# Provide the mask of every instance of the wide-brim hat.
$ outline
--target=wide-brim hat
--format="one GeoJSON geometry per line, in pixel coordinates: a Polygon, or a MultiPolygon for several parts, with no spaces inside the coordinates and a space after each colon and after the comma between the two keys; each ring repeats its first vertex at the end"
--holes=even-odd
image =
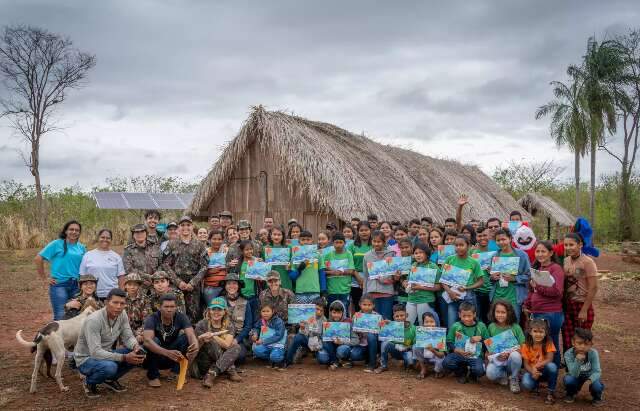
{"type": "Polygon", "coordinates": [[[142,284],[144,282],[140,275],[136,272],[133,272],[125,276],[124,281],[124,283],[125,285],[130,282],[134,282],[140,284],[142,284]]]}
{"type": "Polygon", "coordinates": [[[98,280],[94,275],[90,274],[89,274],[80,275],[80,276],[78,280],[78,284],[82,284],[84,282],[92,281],[96,283],[98,282],[98,280]]]}
{"type": "Polygon", "coordinates": [[[229,273],[225,276],[224,280],[220,281],[220,286],[224,288],[225,285],[227,281],[234,281],[238,282],[240,287],[243,287],[244,283],[244,282],[237,273],[229,273]]]}
{"type": "Polygon", "coordinates": [[[132,226],[130,230],[132,233],[145,231],[145,233],[147,229],[145,225],[146,224],[136,224],[132,226]]]}
{"type": "Polygon", "coordinates": [[[225,217],[232,218],[233,216],[231,212],[226,210],[219,213],[219,217],[225,217]]]}

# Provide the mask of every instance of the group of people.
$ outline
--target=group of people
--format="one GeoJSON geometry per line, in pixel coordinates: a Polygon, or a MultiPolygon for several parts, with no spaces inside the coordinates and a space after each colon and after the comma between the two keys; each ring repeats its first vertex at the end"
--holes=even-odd
{"type": "Polygon", "coordinates": [[[161,387],[160,370],[171,369],[171,379],[187,361],[189,375],[210,389],[221,375],[237,382],[242,380],[236,367],[250,354],[283,371],[309,354],[332,371],[363,360],[365,372],[381,373],[389,369],[389,355],[404,362],[405,367],[416,367],[418,379],[426,378],[432,365],[436,379],[452,372],[462,384],[484,375],[518,393],[522,387],[535,392],[542,381],[546,386],[545,402],[553,404],[558,371],[565,366],[566,402],[571,402],[587,381],[594,405],[601,405],[603,392],[598,353],[592,346],[593,302],[597,289],[596,263],[584,252],[591,249],[580,233],[586,225],[584,219],[558,243],[536,240],[532,230],[516,210],[504,221],[497,217],[463,224],[463,209],[468,200],[461,196],[456,215],[438,226],[429,216],[404,223],[380,221],[372,214],[365,220],[354,218],[339,229],[337,223],[327,222],[326,229],[314,235],[292,218],[285,227],[266,217],[255,238],[250,222],[243,220],[234,225],[232,212],[224,211],[209,218],[209,227],[195,227],[189,215],[167,225],[164,234],[157,230],[161,215],[156,209],[145,212],[145,222],[131,227],[131,239],[121,256],[111,249],[112,232],[105,228],[98,233],[97,248],[88,252],[79,241],[82,226],[76,220],[66,223],[58,239],[51,242],[35,257],[38,271],[47,281],[55,320],[77,315],[87,298],[93,298],[105,306],[87,317],[74,351],[75,366],[84,377],[85,394],[98,397],[98,384],[118,392],[125,389],[117,380],[133,366],[143,365],[151,387],[161,387]],[[384,321],[404,322],[404,343],[380,342],[376,333],[351,330],[350,339],[323,339],[323,323],[352,321],[354,315],[378,313],[384,321]],[[273,267],[264,280],[246,277],[249,267],[275,248],[289,248],[317,243],[319,257],[273,267]],[[438,275],[431,286],[412,284],[400,270],[388,276],[371,278],[368,272],[375,262],[398,256],[411,258],[412,267],[432,268],[438,275]],[[445,346],[416,348],[416,326],[448,328],[445,346]],[[484,342],[509,329],[522,346],[498,355],[489,355],[484,342]],[[477,255],[489,252],[496,257],[511,257],[517,259],[517,272],[503,273],[481,264],[477,255]],[[316,308],[315,320],[293,324],[288,323],[289,304],[313,304],[316,308]],[[468,280],[463,286],[440,281],[441,275],[451,267],[467,272],[468,280]],[[548,273],[549,281],[538,285],[532,271],[548,273]],[[50,277],[45,277],[44,260],[50,263],[50,277]]]}

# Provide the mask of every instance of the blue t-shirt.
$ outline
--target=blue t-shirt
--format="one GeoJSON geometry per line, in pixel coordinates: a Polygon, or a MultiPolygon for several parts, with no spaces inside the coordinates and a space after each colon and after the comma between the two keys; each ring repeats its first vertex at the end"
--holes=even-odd
{"type": "Polygon", "coordinates": [[[72,244],[67,242],[67,252],[63,256],[64,250],[64,240],[60,239],[53,240],[38,253],[41,257],[50,263],[50,267],[51,277],[57,281],[62,282],[72,279],[78,279],[80,266],[82,258],[86,251],[86,247],[82,244],[78,242],[72,244]]]}
{"type": "Polygon", "coordinates": [[[490,240],[488,241],[487,250],[490,251],[499,251],[500,249],[495,240],[490,240]]]}

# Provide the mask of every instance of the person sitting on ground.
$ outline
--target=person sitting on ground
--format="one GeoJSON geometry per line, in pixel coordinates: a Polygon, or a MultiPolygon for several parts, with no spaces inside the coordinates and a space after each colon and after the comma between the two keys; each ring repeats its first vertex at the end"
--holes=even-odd
{"type": "Polygon", "coordinates": [[[324,298],[320,297],[314,301],[315,307],[315,317],[309,321],[303,321],[299,323],[299,332],[294,336],[293,340],[289,346],[286,355],[286,361],[285,366],[300,362],[305,349],[306,348],[314,352],[321,351],[323,343],[321,339],[323,323],[327,320],[324,315],[326,305],[324,298]]]}
{"type": "Polygon", "coordinates": [[[576,328],[572,340],[574,346],[565,353],[564,357],[568,370],[564,377],[564,383],[566,391],[566,396],[564,400],[567,404],[575,402],[575,398],[585,383],[589,382],[589,390],[592,397],[592,405],[597,406],[603,405],[603,393],[605,386],[600,380],[601,376],[601,372],[600,361],[598,351],[593,348],[593,335],[590,329],[576,328]]]}
{"type": "Polygon", "coordinates": [[[90,274],[80,275],[78,282],[80,290],[79,293],[70,300],[64,305],[65,312],[63,320],[68,320],[80,314],[81,309],[89,298],[93,298],[98,306],[99,307],[104,306],[98,298],[96,291],[98,281],[96,277],[90,274]]]}
{"type": "MultiPolygon", "coordinates": [[[[390,354],[393,359],[402,360],[406,371],[413,365],[414,361],[412,347],[415,343],[416,337],[416,328],[414,324],[407,321],[407,312],[404,304],[396,304],[393,308],[393,321],[399,322],[403,323],[404,329],[404,340],[401,344],[393,341],[386,341],[382,342],[381,347],[380,366],[374,370],[377,375],[388,370],[388,359],[390,354]]],[[[391,321],[385,320],[385,323],[387,324],[391,321]]]]}
{"type": "Polygon", "coordinates": [[[241,296],[240,292],[243,282],[237,273],[228,273],[225,279],[221,284],[224,289],[223,296],[226,300],[227,306],[227,311],[229,312],[230,320],[234,326],[234,338],[241,348],[237,363],[243,363],[251,344],[249,340],[249,335],[254,323],[253,311],[245,298],[241,296]]]}
{"type": "MultiPolygon", "coordinates": [[[[420,372],[416,376],[417,379],[424,379],[428,374],[427,363],[433,364],[434,378],[438,379],[444,377],[443,368],[443,363],[446,353],[446,347],[433,347],[432,344],[428,344],[425,348],[417,347],[413,347],[413,353],[420,372]]],[[[438,327],[439,325],[437,316],[432,312],[428,311],[422,314],[422,327],[438,327]]]]}
{"type": "Polygon", "coordinates": [[[86,397],[95,398],[100,396],[97,390],[97,385],[101,384],[116,392],[122,392],[127,390],[117,381],[134,366],[142,364],[144,358],[144,352],[139,345],[130,327],[127,315],[124,311],[126,303],[126,293],[119,289],[112,289],[107,295],[105,307],[89,315],[83,324],[74,351],[75,364],[80,373],[84,376],[83,386],[86,397]],[[119,338],[125,347],[114,351],[113,347],[119,338]]]}
{"type": "Polygon", "coordinates": [[[199,348],[198,341],[191,324],[186,315],[177,311],[176,296],[172,294],[165,294],[160,297],[160,310],[145,319],[144,330],[144,345],[148,353],[144,365],[147,370],[148,385],[155,388],[162,386],[159,379],[159,371],[165,369],[171,369],[174,374],[179,374],[180,363],[185,357],[190,361],[194,360],[199,348]]]}
{"type": "Polygon", "coordinates": [[[152,314],[158,310],[160,306],[160,300],[161,296],[168,293],[173,293],[176,297],[177,311],[185,314],[186,310],[184,298],[184,294],[176,288],[172,287],[167,273],[163,271],[157,271],[151,277],[153,286],[150,290],[145,309],[145,312],[147,316],[152,314]]]}
{"type": "Polygon", "coordinates": [[[264,304],[260,310],[260,319],[255,323],[251,333],[251,340],[253,343],[252,349],[255,357],[260,359],[269,361],[272,368],[278,369],[282,368],[285,357],[284,351],[287,334],[284,322],[278,316],[274,315],[274,310],[272,306],[268,304],[264,304]]]}
{"type": "Polygon", "coordinates": [[[202,379],[202,384],[207,388],[211,388],[216,377],[226,373],[231,381],[236,382],[242,381],[235,368],[234,364],[240,354],[241,348],[234,338],[235,328],[227,310],[227,304],[224,297],[216,297],[211,301],[205,314],[205,318],[196,324],[195,331],[200,345],[200,349],[196,358],[191,364],[190,373],[193,378],[202,379]]]}

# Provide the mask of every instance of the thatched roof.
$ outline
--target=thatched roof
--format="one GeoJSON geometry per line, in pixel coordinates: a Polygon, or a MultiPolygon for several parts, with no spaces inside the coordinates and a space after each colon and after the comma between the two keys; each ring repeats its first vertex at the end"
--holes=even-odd
{"type": "Polygon", "coordinates": [[[529,193],[518,200],[519,204],[528,211],[531,215],[535,216],[541,214],[552,219],[562,226],[570,226],[574,225],[576,218],[568,211],[550,198],[537,193],[529,193]]]}
{"type": "Polygon", "coordinates": [[[224,183],[229,179],[246,150],[255,142],[263,152],[267,151],[279,168],[278,173],[291,182],[305,189],[318,210],[329,212],[346,221],[355,216],[364,217],[371,212],[383,219],[404,220],[417,217],[429,216],[440,222],[455,215],[458,195],[463,192],[469,196],[470,204],[465,210],[465,218],[476,218],[484,220],[490,217],[506,218],[511,210],[518,210],[528,216],[512,197],[475,166],[462,165],[458,162],[427,157],[413,151],[375,142],[361,135],[354,134],[330,124],[312,121],[281,112],[267,111],[260,106],[254,109],[237,136],[228,145],[201,184],[188,211],[194,214],[203,214],[224,183]]]}

